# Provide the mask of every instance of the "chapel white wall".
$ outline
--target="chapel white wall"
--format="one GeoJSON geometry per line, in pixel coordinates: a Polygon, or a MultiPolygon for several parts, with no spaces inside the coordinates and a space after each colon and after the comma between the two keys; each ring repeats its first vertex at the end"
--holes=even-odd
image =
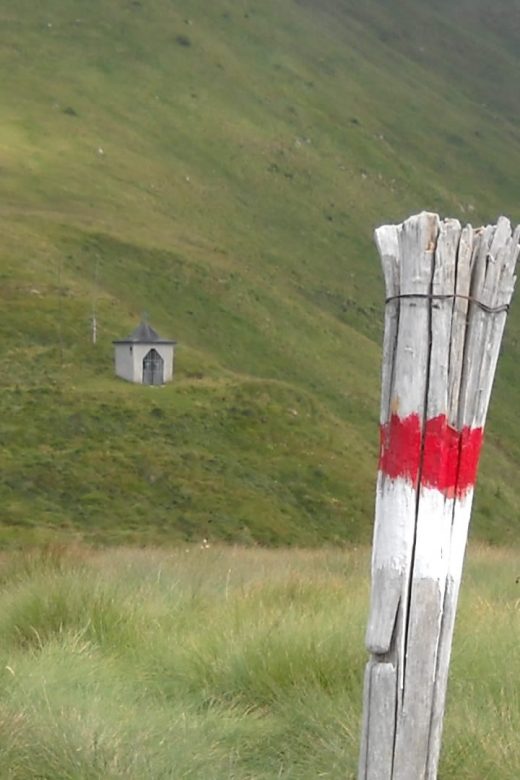
{"type": "Polygon", "coordinates": [[[143,361],[145,357],[151,349],[155,349],[163,359],[164,363],[164,382],[170,382],[173,377],[173,370],[175,345],[171,344],[128,344],[115,344],[115,372],[117,376],[128,381],[142,384],[143,380],[143,361]]]}
{"type": "Polygon", "coordinates": [[[134,361],[132,353],[131,345],[127,344],[117,344],[115,347],[115,372],[117,376],[128,381],[136,381],[134,378],[134,361]]]}

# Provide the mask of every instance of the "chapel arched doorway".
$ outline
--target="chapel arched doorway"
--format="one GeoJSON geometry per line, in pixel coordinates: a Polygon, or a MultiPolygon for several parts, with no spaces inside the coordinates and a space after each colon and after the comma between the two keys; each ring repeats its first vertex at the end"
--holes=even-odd
{"type": "Polygon", "coordinates": [[[156,350],[153,347],[145,356],[143,360],[143,384],[150,385],[162,385],[164,382],[164,360],[156,350]]]}

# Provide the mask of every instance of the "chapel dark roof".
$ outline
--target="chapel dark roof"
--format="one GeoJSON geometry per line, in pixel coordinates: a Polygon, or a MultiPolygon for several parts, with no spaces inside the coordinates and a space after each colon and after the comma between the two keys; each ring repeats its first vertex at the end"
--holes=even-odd
{"type": "Polygon", "coordinates": [[[112,343],[118,344],[129,343],[150,343],[173,344],[177,343],[174,340],[162,338],[147,322],[142,321],[126,339],[116,340],[112,343]]]}

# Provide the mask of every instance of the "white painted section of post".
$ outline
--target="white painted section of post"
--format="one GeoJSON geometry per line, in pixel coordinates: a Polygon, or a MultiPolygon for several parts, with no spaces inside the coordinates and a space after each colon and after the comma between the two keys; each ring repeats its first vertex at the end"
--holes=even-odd
{"type": "MultiPolygon", "coordinates": [[[[441,648],[437,670],[426,780],[436,780],[438,765],[452,640],[474,492],[470,489],[464,498],[454,503],[449,563],[440,642],[441,648]]],[[[471,303],[473,310],[468,327],[463,396],[459,414],[462,425],[470,425],[472,421],[476,427],[484,427],[504,328],[508,310],[499,311],[487,318],[487,326],[485,336],[480,335],[484,329],[483,316],[487,313],[475,304],[471,303]],[[475,368],[480,365],[478,391],[472,394],[470,390],[470,377],[475,377],[475,368]],[[482,345],[487,347],[482,358],[482,345]]],[[[483,233],[480,242],[476,242],[473,264],[474,274],[472,297],[493,309],[509,305],[514,289],[516,278],[514,272],[519,253],[520,237],[520,225],[511,236],[510,222],[501,217],[495,231],[488,227],[483,233]],[[489,258],[493,250],[498,254],[495,262],[491,265],[489,258]]]]}
{"type": "Polygon", "coordinates": [[[440,221],[436,214],[421,213],[398,226],[385,226],[376,230],[376,241],[382,260],[387,295],[381,395],[382,454],[377,486],[372,564],[372,588],[366,642],[371,655],[365,674],[363,731],[359,767],[359,780],[436,780],[452,636],[472,502],[476,466],[508,305],[513,291],[520,230],[512,231],[508,219],[500,218],[497,225],[475,230],[454,220],[440,221]],[[408,453],[401,463],[395,457],[401,450],[408,453]]]}
{"type": "MultiPolygon", "coordinates": [[[[414,511],[416,497],[414,488],[404,482],[398,489],[382,475],[378,484],[376,502],[375,538],[372,573],[373,580],[372,599],[366,639],[367,648],[374,653],[383,653],[388,651],[396,620],[398,603],[407,598],[408,579],[414,535],[414,511]],[[389,534],[387,520],[390,515],[397,518],[389,534]],[[391,598],[380,598],[389,589],[391,598]]],[[[426,387],[429,335],[428,301],[419,299],[403,300],[396,325],[391,319],[393,343],[388,340],[383,363],[383,380],[386,386],[383,392],[383,402],[387,406],[381,410],[381,423],[387,423],[392,413],[398,413],[404,417],[415,412],[422,420],[426,387]]],[[[401,259],[405,266],[398,271],[407,281],[405,294],[427,295],[430,289],[432,254],[438,229],[438,216],[424,213],[408,220],[393,235],[387,227],[376,231],[376,241],[380,247],[390,245],[382,260],[386,278],[392,285],[387,291],[388,297],[397,294],[395,271],[401,259]],[[418,243],[426,249],[422,252],[414,252],[412,248],[418,243]]],[[[391,306],[399,303],[390,301],[391,306]]]]}
{"type": "MultiPolygon", "coordinates": [[[[411,497],[408,490],[401,490],[400,486],[388,481],[379,472],[376,499],[374,535],[378,542],[373,544],[372,573],[373,580],[382,579],[381,587],[373,586],[372,591],[372,602],[366,636],[366,643],[372,653],[385,653],[389,650],[402,590],[402,581],[411,540],[407,535],[407,526],[411,508],[408,504],[411,497]],[[395,519],[392,528],[385,522],[385,516],[390,511],[395,519]],[[381,598],[384,591],[385,597],[381,598]]],[[[394,363],[393,355],[397,338],[399,302],[395,299],[389,301],[385,309],[385,321],[382,370],[382,387],[380,417],[381,425],[387,424],[390,416],[394,363]]],[[[399,230],[396,225],[382,227],[376,231],[375,238],[381,257],[387,296],[391,299],[399,294],[399,230]]]]}
{"type": "MultiPolygon", "coordinates": [[[[427,760],[430,725],[430,709],[427,705],[432,700],[438,649],[437,639],[440,632],[446,578],[451,522],[452,504],[440,490],[420,486],[415,523],[415,544],[410,586],[404,684],[400,727],[397,732],[394,761],[395,776],[408,780],[414,780],[424,774],[427,760]]],[[[429,356],[428,383],[425,395],[426,403],[426,418],[431,419],[446,414],[448,405],[449,349],[455,281],[455,265],[453,261],[459,242],[461,227],[457,220],[448,220],[440,225],[432,277],[431,294],[444,297],[425,302],[430,311],[429,356]]]]}

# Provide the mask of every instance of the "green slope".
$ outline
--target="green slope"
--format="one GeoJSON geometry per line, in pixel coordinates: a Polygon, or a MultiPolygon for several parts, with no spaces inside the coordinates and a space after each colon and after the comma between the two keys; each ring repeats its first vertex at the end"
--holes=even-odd
{"type": "MultiPolygon", "coordinates": [[[[0,128],[0,220],[2,469],[1,473],[2,539],[12,541],[78,533],[97,540],[217,538],[305,544],[370,537],[377,434],[383,285],[371,236],[374,226],[427,208],[477,223],[505,212],[519,221],[520,134],[518,128],[518,27],[503,20],[519,3],[496,3],[482,43],[482,5],[372,2],[211,2],[45,0],[37,5],[25,0],[0,7],[0,66],[9,75],[0,85],[4,121],[0,128]],[[112,341],[132,329],[144,309],[157,330],[180,341],[175,384],[159,390],[133,387],[112,377],[112,341]],[[91,346],[89,321],[95,300],[99,324],[99,344],[91,346]]],[[[494,400],[474,526],[480,538],[513,541],[520,494],[514,479],[520,458],[520,434],[516,419],[520,391],[519,346],[520,311],[513,310],[494,400]]]]}

